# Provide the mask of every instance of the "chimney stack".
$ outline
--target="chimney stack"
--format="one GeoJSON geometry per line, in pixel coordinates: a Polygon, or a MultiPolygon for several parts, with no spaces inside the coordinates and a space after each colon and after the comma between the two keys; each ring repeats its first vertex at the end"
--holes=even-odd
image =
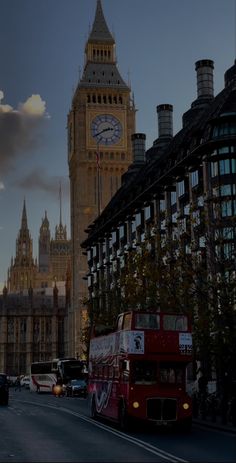
{"type": "Polygon", "coordinates": [[[145,151],[145,147],[146,135],[143,133],[135,133],[131,135],[132,144],[133,156],[133,163],[129,166],[127,171],[123,174],[121,178],[122,184],[132,181],[135,176],[140,170],[140,169],[146,162],[145,151]]]}
{"type": "Polygon", "coordinates": [[[146,135],[143,133],[133,133],[131,137],[132,142],[133,156],[133,163],[136,165],[140,165],[145,163],[145,147],[146,135]]]}
{"type": "Polygon", "coordinates": [[[206,59],[195,62],[195,69],[197,72],[197,99],[192,102],[190,109],[183,114],[182,119],[183,123],[183,127],[186,127],[196,116],[200,112],[205,110],[207,106],[211,103],[214,97],[214,89],[213,76],[214,62],[211,60],[206,59]]]}
{"type": "Polygon", "coordinates": [[[170,104],[161,104],[156,107],[156,109],[158,117],[158,132],[159,138],[172,138],[173,136],[173,106],[170,104]]]}
{"type": "Polygon", "coordinates": [[[214,97],[214,93],[213,76],[214,62],[211,60],[204,59],[206,60],[200,60],[195,63],[195,69],[197,72],[197,97],[200,98],[212,98],[214,97]]]}

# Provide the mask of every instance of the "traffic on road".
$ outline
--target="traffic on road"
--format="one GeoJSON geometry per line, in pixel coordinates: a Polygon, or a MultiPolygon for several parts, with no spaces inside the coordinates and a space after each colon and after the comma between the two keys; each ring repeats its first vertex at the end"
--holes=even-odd
{"type": "Polygon", "coordinates": [[[193,423],[191,432],[185,433],[157,426],[136,425],[128,432],[121,432],[119,425],[109,422],[103,418],[95,419],[90,418],[90,406],[88,398],[77,396],[55,396],[52,392],[41,394],[31,392],[26,387],[19,390],[9,388],[9,405],[1,405],[0,412],[4,425],[1,430],[0,462],[113,462],[183,462],[206,462],[229,463],[235,461],[236,449],[235,433],[225,432],[200,426],[193,423]]]}

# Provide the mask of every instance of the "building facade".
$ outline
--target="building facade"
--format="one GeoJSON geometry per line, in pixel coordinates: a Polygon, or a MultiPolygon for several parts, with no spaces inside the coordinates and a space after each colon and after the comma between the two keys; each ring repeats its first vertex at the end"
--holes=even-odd
{"type": "Polygon", "coordinates": [[[67,318],[66,299],[65,295],[59,297],[57,288],[55,284],[53,292],[53,295],[34,295],[33,289],[29,290],[29,294],[26,296],[7,293],[7,289],[5,286],[2,297],[0,295],[0,371],[12,376],[29,374],[31,363],[37,361],[44,361],[65,356],[66,352],[67,326],[66,322],[67,318]]]}
{"type": "Polygon", "coordinates": [[[38,250],[38,261],[33,256],[33,243],[28,226],[26,204],[24,199],[21,222],[21,226],[16,241],[16,254],[10,265],[7,282],[0,297],[0,371],[5,371],[8,375],[29,374],[30,365],[33,361],[48,360],[68,355],[68,330],[67,326],[70,295],[70,287],[71,243],[67,236],[66,227],[62,225],[61,212],[59,223],[55,229],[55,237],[51,238],[50,226],[46,211],[39,231],[38,250]]]}
{"type": "MultiPolygon", "coordinates": [[[[189,296],[187,306],[178,309],[189,311],[199,329],[198,342],[204,332],[205,340],[197,352],[204,366],[209,346],[215,357],[214,368],[218,370],[222,383],[225,377],[236,380],[236,353],[235,349],[236,321],[235,291],[236,189],[236,63],[225,74],[225,88],[214,97],[213,69],[215,64],[210,60],[196,61],[197,83],[197,97],[183,117],[183,128],[173,137],[172,118],[173,107],[169,104],[157,106],[159,134],[152,147],[145,151],[145,134],[133,134],[134,162],[124,176],[122,186],[96,221],[88,226],[88,236],[81,246],[87,253],[88,266],[87,281],[94,316],[98,311],[104,317],[113,310],[115,300],[120,301],[120,310],[127,308],[125,296],[125,277],[129,272],[130,255],[134,259],[145,251],[151,257],[148,262],[157,276],[153,278],[156,295],[156,309],[165,308],[162,287],[167,291],[168,276],[172,274],[171,284],[173,290],[177,280],[182,280],[182,302],[189,296]],[[187,273],[183,273],[186,264],[191,264],[191,286],[187,287],[187,273]],[[176,264],[181,257],[182,266],[178,275],[176,264]],[[197,325],[201,317],[202,325],[197,325]],[[115,297],[111,298],[115,288],[115,297]]],[[[142,287],[141,296],[149,283],[146,277],[148,269],[143,267],[135,291],[142,287]]],[[[150,294],[146,293],[146,307],[150,302],[150,294]]],[[[137,278],[137,268],[131,276],[133,281],[137,278]]],[[[129,285],[133,283],[130,278],[129,285]]]]}
{"type": "Polygon", "coordinates": [[[84,279],[87,269],[86,257],[82,254],[81,245],[86,236],[85,231],[87,227],[101,212],[121,185],[121,177],[132,161],[132,153],[131,134],[135,132],[135,108],[130,87],[126,84],[118,71],[115,50],[115,41],[107,26],[102,9],[101,1],[97,0],[97,4],[94,22],[85,47],[85,63],[82,76],[79,82],[73,98],[71,109],[68,115],[68,158],[70,181],[71,215],[72,259],[72,297],[69,321],[69,329],[71,342],[70,354],[81,353],[82,348],[81,339],[84,318],[86,318],[86,313],[82,301],[88,296],[87,287],[84,279]]]}
{"type": "Polygon", "coordinates": [[[16,242],[16,254],[14,259],[12,258],[10,267],[8,271],[7,286],[8,293],[21,294],[28,293],[29,288],[35,289],[35,292],[42,293],[46,288],[50,288],[52,293],[55,282],[60,283],[60,287],[65,283],[68,275],[68,269],[70,268],[71,252],[71,243],[67,236],[66,226],[62,226],[61,213],[59,224],[55,229],[55,237],[51,238],[50,226],[46,211],[39,231],[38,250],[38,260],[33,257],[33,243],[28,226],[25,200],[24,199],[22,215],[21,225],[16,242]]]}

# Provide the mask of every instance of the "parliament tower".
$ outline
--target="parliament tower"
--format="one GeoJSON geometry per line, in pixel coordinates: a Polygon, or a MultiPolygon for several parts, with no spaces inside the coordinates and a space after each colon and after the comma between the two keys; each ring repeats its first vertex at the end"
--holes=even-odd
{"type": "Polygon", "coordinates": [[[121,184],[121,176],[132,162],[132,153],[131,136],[135,131],[135,108],[130,89],[121,76],[117,67],[115,48],[115,40],[110,32],[104,17],[101,1],[97,0],[95,18],[85,46],[85,65],[72,101],[71,109],[68,115],[68,158],[70,181],[71,207],[72,268],[72,292],[71,309],[69,321],[70,355],[82,354],[81,335],[84,315],[82,301],[87,295],[87,285],[84,279],[87,269],[86,256],[82,254],[80,245],[86,237],[85,231],[89,224],[99,215],[121,184]]]}
{"type": "Polygon", "coordinates": [[[8,291],[15,292],[21,292],[35,286],[38,271],[36,259],[33,258],[33,244],[31,236],[28,227],[26,207],[25,201],[24,199],[21,222],[21,225],[16,242],[16,257],[11,259],[11,265],[8,271],[8,291]]]}

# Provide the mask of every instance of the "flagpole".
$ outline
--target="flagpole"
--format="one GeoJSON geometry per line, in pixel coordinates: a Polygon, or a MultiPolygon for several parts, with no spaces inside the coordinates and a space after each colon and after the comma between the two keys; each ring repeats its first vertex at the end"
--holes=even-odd
{"type": "Polygon", "coordinates": [[[96,135],[96,141],[97,155],[96,153],[97,161],[97,185],[98,203],[98,216],[100,216],[101,212],[101,182],[100,169],[100,165],[99,163],[100,161],[99,144],[102,139],[101,136],[99,139],[99,136],[105,132],[113,130],[115,130],[111,127],[107,127],[103,129],[98,133],[96,135]]]}
{"type": "Polygon", "coordinates": [[[98,216],[100,216],[101,210],[101,203],[100,186],[100,158],[99,147],[99,143],[100,139],[97,139],[97,193],[98,199],[97,197],[98,205],[98,216]]]}

